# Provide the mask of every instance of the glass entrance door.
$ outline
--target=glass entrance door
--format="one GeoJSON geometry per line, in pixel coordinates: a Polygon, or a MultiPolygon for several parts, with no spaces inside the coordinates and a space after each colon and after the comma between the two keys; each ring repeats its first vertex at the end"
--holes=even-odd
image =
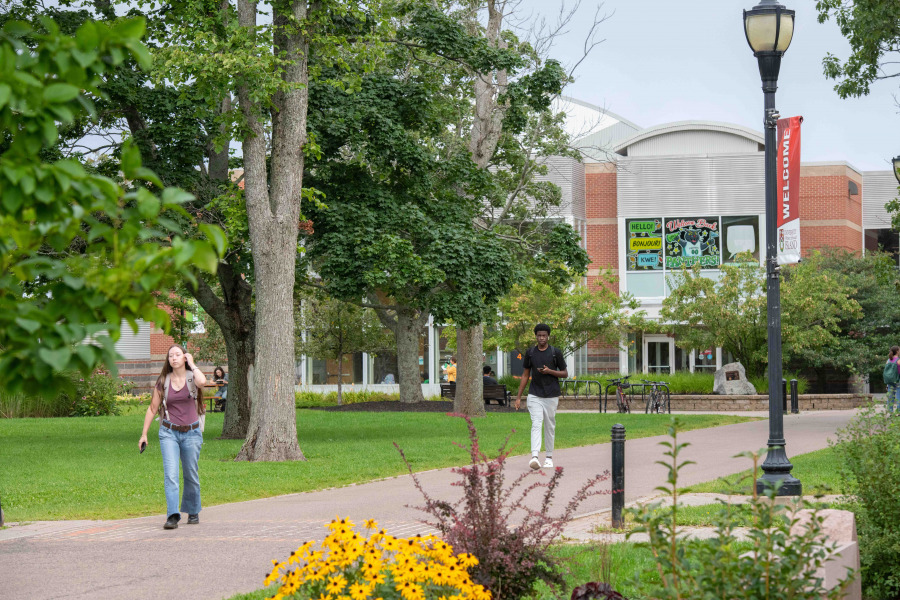
{"type": "Polygon", "coordinates": [[[673,373],[674,340],[667,336],[658,336],[648,335],[644,336],[643,353],[645,358],[644,365],[644,372],[650,374],[673,373]]]}

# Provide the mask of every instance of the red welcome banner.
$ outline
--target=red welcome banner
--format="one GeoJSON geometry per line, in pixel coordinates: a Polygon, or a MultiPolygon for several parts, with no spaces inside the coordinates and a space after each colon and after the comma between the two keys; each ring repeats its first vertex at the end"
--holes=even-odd
{"type": "Polygon", "coordinates": [[[798,263],[801,258],[799,207],[800,151],[800,137],[802,117],[790,117],[778,120],[777,125],[778,152],[776,160],[777,186],[776,190],[777,206],[777,261],[778,265],[798,263]]]}

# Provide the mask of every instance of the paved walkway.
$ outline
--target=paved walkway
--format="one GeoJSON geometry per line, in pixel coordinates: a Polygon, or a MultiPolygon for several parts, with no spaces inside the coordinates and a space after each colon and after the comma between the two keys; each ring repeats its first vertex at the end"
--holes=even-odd
{"type": "MultiPolygon", "coordinates": [[[[429,531],[417,521],[424,515],[410,506],[420,505],[421,497],[408,475],[354,486],[204,508],[199,526],[183,525],[174,531],[162,530],[162,516],[114,521],[75,521],[27,524],[0,531],[0,598],[111,598],[156,599],[177,596],[195,599],[218,599],[259,588],[273,558],[283,559],[304,540],[323,538],[323,525],[337,515],[348,516],[358,524],[367,518],[374,518],[393,535],[403,536],[429,531]]],[[[684,486],[748,469],[747,459],[732,459],[737,453],[765,446],[769,424],[765,420],[682,433],[679,440],[691,443],[682,456],[697,463],[682,471],[684,486]]],[[[626,502],[655,495],[654,488],[664,482],[665,470],[654,462],[662,458],[661,437],[632,440],[626,443],[626,502]]],[[[827,447],[827,440],[854,415],[853,411],[824,411],[785,416],[787,451],[790,456],[827,447]]],[[[555,462],[566,470],[558,494],[558,510],[587,478],[610,467],[610,444],[555,451],[555,462]]],[[[458,498],[459,488],[451,485],[454,477],[447,468],[418,475],[426,490],[435,497],[458,498]]],[[[578,509],[582,517],[572,523],[571,534],[583,533],[592,526],[591,516],[610,507],[609,495],[591,498],[578,509]]],[[[526,457],[515,457],[508,462],[507,479],[528,470],[526,457]]]]}

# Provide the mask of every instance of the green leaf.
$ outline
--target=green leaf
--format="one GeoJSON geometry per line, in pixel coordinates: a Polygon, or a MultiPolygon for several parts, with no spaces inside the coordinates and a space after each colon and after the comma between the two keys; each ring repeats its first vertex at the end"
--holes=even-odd
{"type": "Polygon", "coordinates": [[[143,71],[151,71],[153,63],[153,58],[146,46],[138,41],[133,42],[129,41],[125,45],[131,52],[133,57],[143,71]]]}
{"type": "MultiPolygon", "coordinates": [[[[98,45],[98,36],[96,26],[93,21],[88,20],[76,31],[76,41],[80,49],[86,51],[95,51],[98,45]]],[[[78,60],[77,55],[75,60],[78,60]]],[[[88,65],[82,65],[86,67],[88,65]]]]}
{"type": "Polygon", "coordinates": [[[47,364],[51,366],[56,372],[61,372],[65,370],[69,362],[71,355],[71,350],[67,348],[63,348],[55,350],[50,350],[46,348],[41,348],[38,352],[38,356],[47,364]]]}
{"type": "Polygon", "coordinates": [[[55,103],[63,103],[74,99],[80,92],[79,88],[73,85],[64,83],[53,83],[46,87],[43,93],[43,97],[46,102],[55,103]]]}
{"type": "Polygon", "coordinates": [[[139,188],[137,195],[137,202],[138,210],[142,217],[146,219],[152,219],[158,215],[161,207],[161,202],[156,196],[144,188],[139,188]]]}
{"type": "Polygon", "coordinates": [[[121,157],[121,168],[126,178],[134,178],[135,173],[141,166],[141,158],[139,149],[134,145],[130,143],[126,143],[122,148],[121,157]]]}
{"type": "Polygon", "coordinates": [[[220,227],[207,224],[201,224],[199,227],[200,230],[214,246],[216,251],[219,256],[223,256],[227,247],[227,237],[224,231],[220,227]]]}
{"type": "Polygon", "coordinates": [[[123,20],[116,24],[114,31],[127,40],[140,40],[143,36],[146,30],[146,21],[142,18],[131,18],[123,20]]]}
{"type": "Polygon", "coordinates": [[[0,84],[0,109],[8,103],[11,95],[11,89],[9,85],[5,84],[0,84]]]}
{"type": "Polygon", "coordinates": [[[18,325],[27,331],[32,334],[36,332],[41,326],[40,322],[20,317],[15,320],[18,325]]]}
{"type": "Polygon", "coordinates": [[[165,205],[180,205],[189,202],[194,199],[193,195],[179,188],[169,187],[164,190],[162,194],[162,200],[165,205]]]}

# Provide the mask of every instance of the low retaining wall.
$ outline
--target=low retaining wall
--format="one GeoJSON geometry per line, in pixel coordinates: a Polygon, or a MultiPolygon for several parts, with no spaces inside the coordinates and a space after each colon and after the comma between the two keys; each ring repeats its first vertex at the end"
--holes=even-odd
{"type": "MultiPolygon", "coordinates": [[[[671,408],[675,411],[715,412],[720,411],[767,411],[769,407],[768,395],[671,395],[671,408]]],[[[865,394],[799,394],[799,411],[820,410],[846,410],[865,406],[871,400],[871,395],[865,394]]],[[[598,401],[596,397],[591,398],[566,396],[559,399],[559,410],[598,410],[598,401]]],[[[644,406],[639,395],[632,400],[632,412],[644,412],[644,406]]],[[[615,398],[610,396],[608,409],[615,413],[615,398]]]]}

